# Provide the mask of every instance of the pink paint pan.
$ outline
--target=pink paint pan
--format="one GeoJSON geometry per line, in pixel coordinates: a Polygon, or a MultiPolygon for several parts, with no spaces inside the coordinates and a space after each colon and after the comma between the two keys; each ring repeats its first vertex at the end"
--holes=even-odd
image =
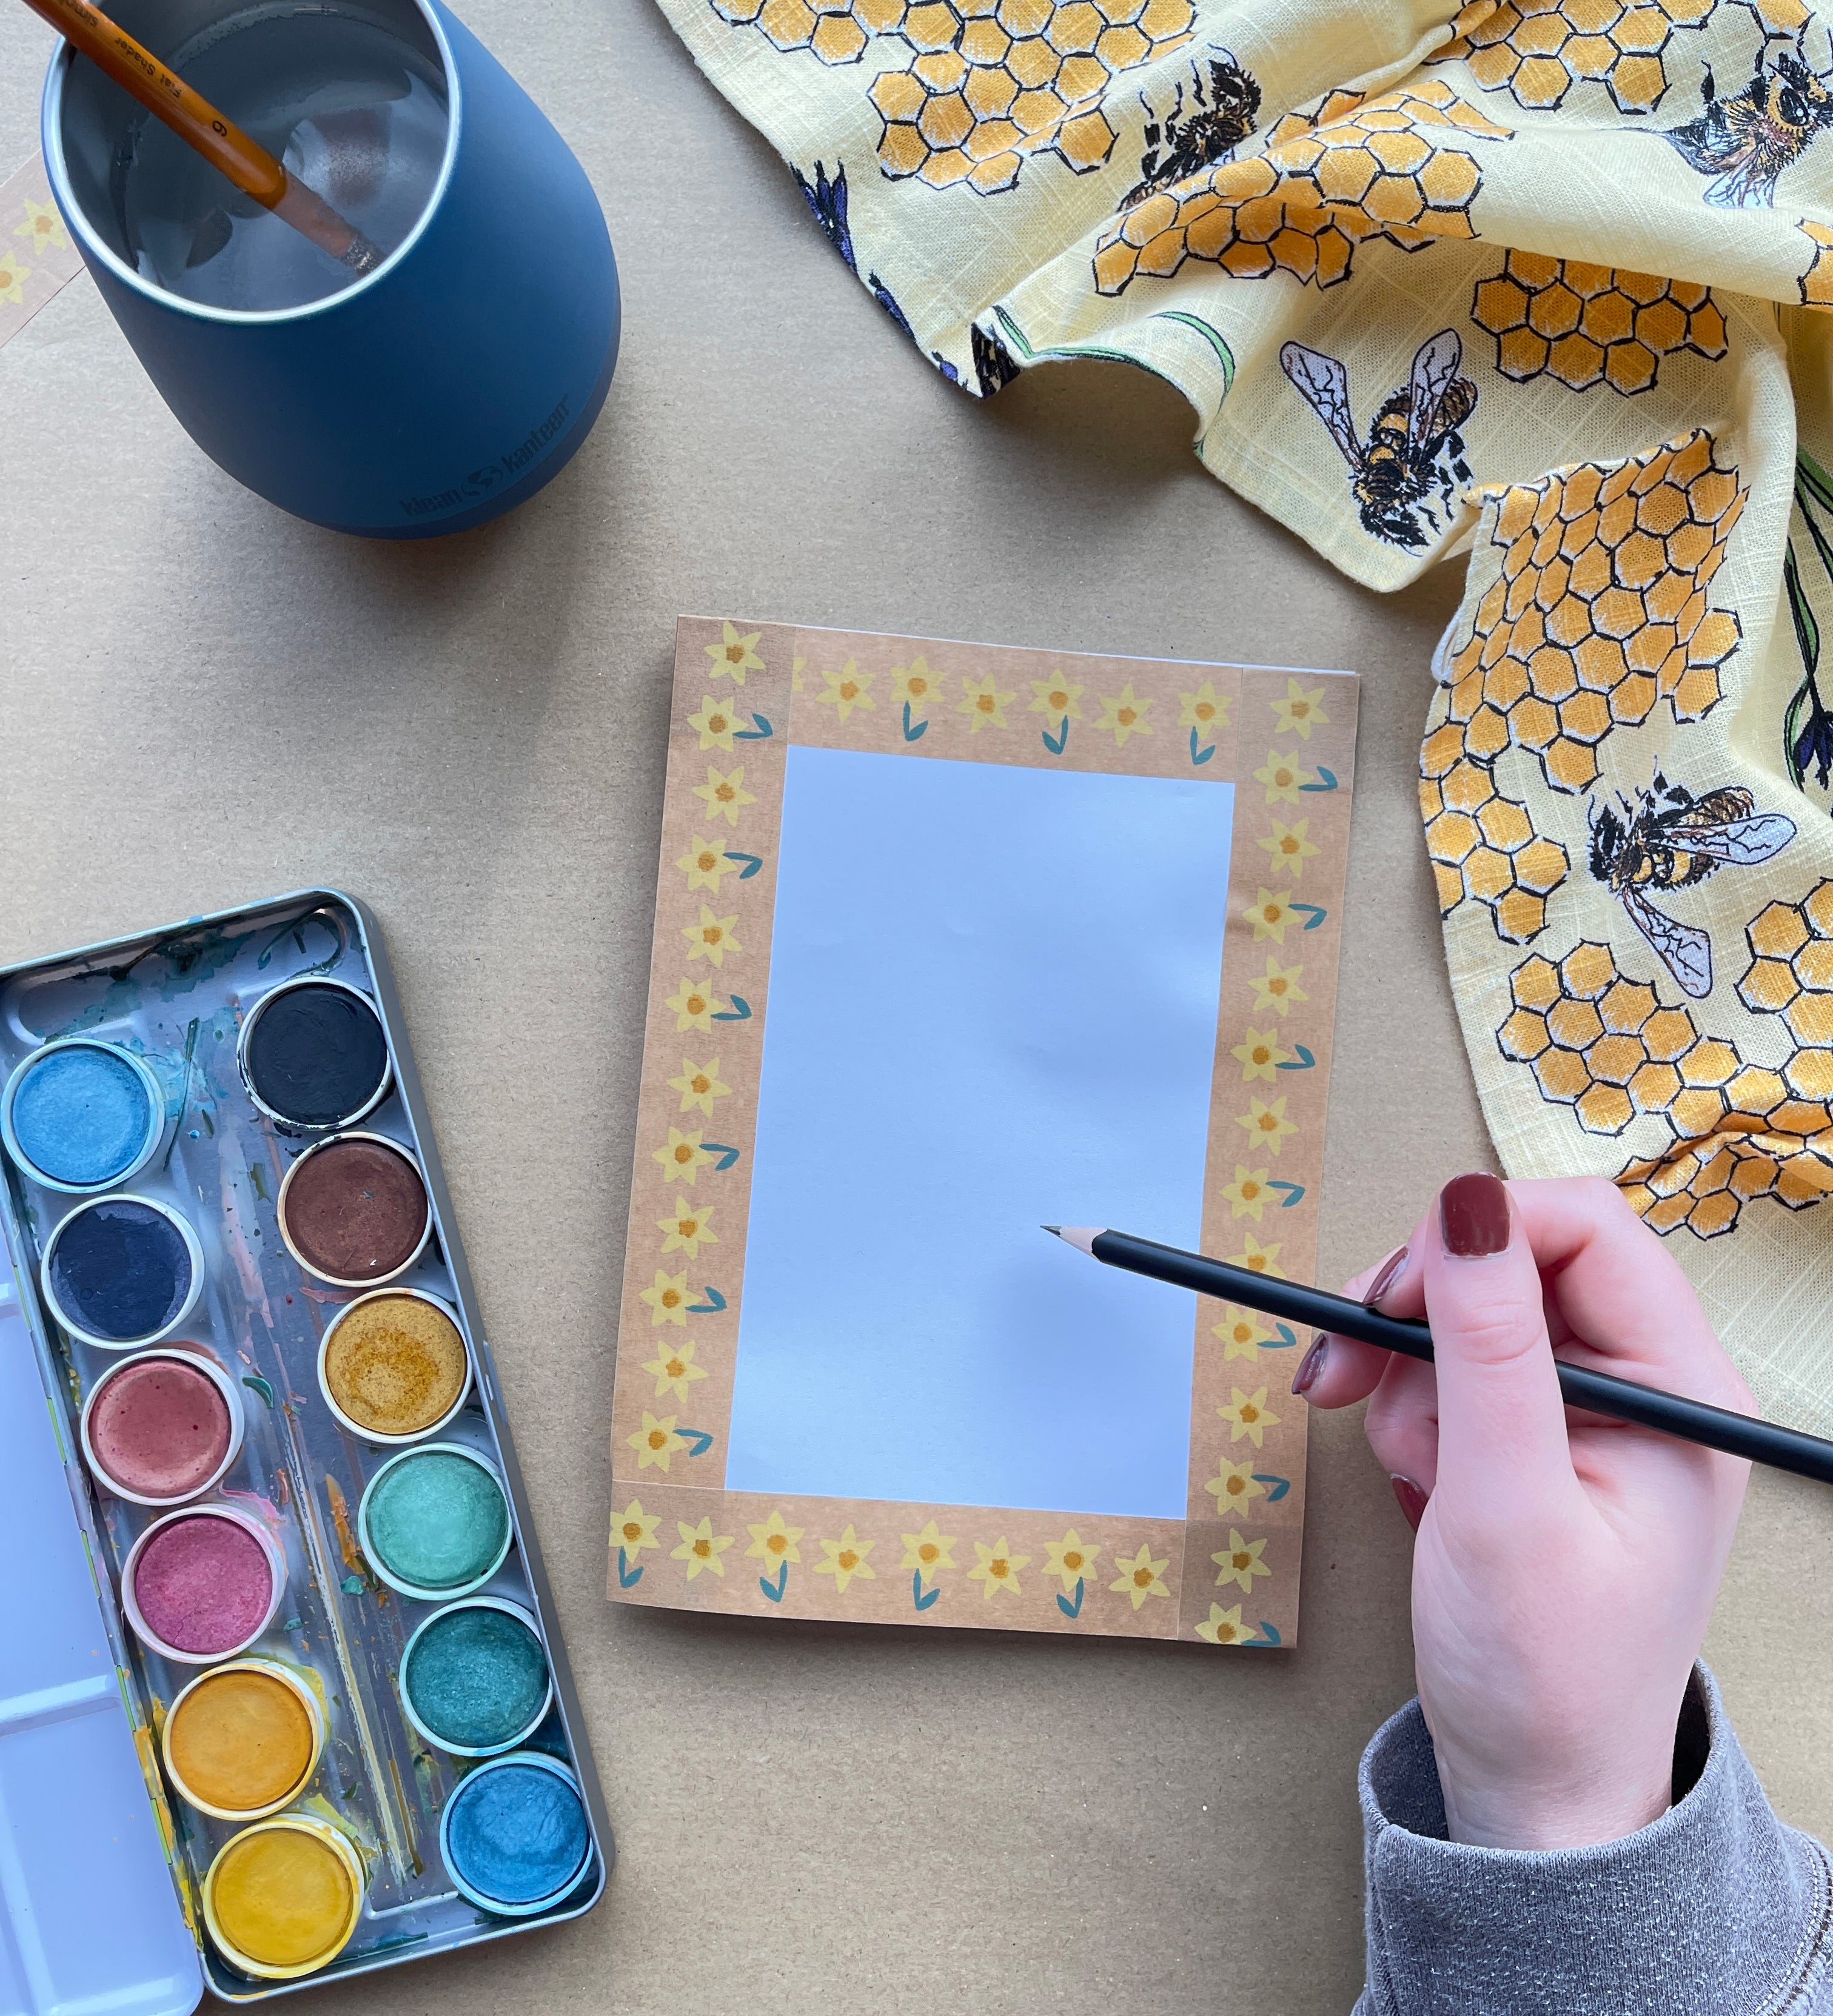
{"type": "Polygon", "coordinates": [[[185,1664],[207,1665],[243,1653],[263,1634],[276,1613],[286,1586],[286,1561],[273,1537],[256,1520],[233,1508],[214,1504],[175,1511],[149,1525],[128,1553],[122,1575],[122,1604],[130,1625],[145,1644],[168,1658],[185,1664]]]}
{"type": "Polygon", "coordinates": [[[113,1366],[92,1388],[81,1413],[80,1434],[85,1460],[95,1480],[112,1495],[136,1504],[167,1508],[198,1497],[218,1483],[240,1453],[245,1417],[236,1383],[215,1360],[200,1350],[175,1346],[138,1353],[113,1366]]]}

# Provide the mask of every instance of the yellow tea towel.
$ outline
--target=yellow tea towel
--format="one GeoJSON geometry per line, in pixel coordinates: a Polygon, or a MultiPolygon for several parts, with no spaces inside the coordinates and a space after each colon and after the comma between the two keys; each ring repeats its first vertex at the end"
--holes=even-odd
{"type": "MultiPolygon", "coordinates": [[[[1195,409],[1204,465],[1360,581],[1391,589],[1455,550],[1471,552],[1464,603],[1439,649],[1419,784],[1454,990],[1489,1125],[1511,1174],[1601,1173],[1617,1180],[1688,1273],[1768,1409],[1799,1426],[1833,1431],[1832,1208],[1833,1034],[1833,687],[1818,685],[1820,631],[1833,614],[1833,52],[1828,18],[1792,0],[1477,0],[1457,13],[1431,0],[663,0],[670,20],[715,82],[782,152],[827,238],[906,337],[965,392],[985,397],[1032,363],[1082,355],[1133,361],[1178,385],[1195,409]]],[[[1305,724],[1296,721],[1268,761],[1302,821],[1305,724]]]]}

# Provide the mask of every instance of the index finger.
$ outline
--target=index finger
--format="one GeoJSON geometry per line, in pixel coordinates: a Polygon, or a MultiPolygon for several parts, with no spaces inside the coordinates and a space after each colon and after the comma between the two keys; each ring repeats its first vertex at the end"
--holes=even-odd
{"type": "MultiPolygon", "coordinates": [[[[1656,1234],[1640,1220],[1614,1184],[1601,1177],[1511,1182],[1510,1197],[1550,1299],[1574,1336],[1559,1352],[1571,1360],[1737,1411],[1752,1410],[1752,1397],[1702,1312],[1689,1281],[1656,1234]]],[[[1383,1311],[1395,1316],[1424,1316],[1424,1269],[1408,1267],[1382,1300],[1383,1311]]]]}

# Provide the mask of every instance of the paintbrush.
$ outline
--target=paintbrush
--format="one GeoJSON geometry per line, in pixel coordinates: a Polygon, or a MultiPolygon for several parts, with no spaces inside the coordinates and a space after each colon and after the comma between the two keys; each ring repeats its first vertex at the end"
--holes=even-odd
{"type": "Polygon", "coordinates": [[[71,44],[223,174],[238,189],[269,211],[359,276],[371,271],[385,256],[379,247],[266,150],[88,0],[25,0],[71,44]]]}
{"type": "MultiPolygon", "coordinates": [[[[1046,1226],[1042,1228],[1103,1263],[1428,1363],[1435,1358],[1431,1334],[1425,1323],[1391,1317],[1352,1299],[1109,1229],[1046,1226]]],[[[1670,1436],[1824,1482],[1833,1483],[1833,1442],[1589,1369],[1555,1361],[1562,1398],[1570,1406],[1657,1430],[1670,1436]]]]}

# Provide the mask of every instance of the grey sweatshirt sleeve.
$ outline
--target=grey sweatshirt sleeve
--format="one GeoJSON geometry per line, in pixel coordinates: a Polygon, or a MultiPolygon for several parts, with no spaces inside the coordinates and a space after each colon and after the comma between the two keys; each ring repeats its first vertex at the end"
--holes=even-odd
{"type": "Polygon", "coordinates": [[[1675,1804],[1658,1820],[1628,1838],[1582,1849],[1546,1852],[1482,1849],[1449,1842],[1431,1741],[1416,1700],[1378,1730],[1363,1755],[1359,1777],[1367,1880],[1367,1984],[1355,2016],[1833,2016],[1833,1872],[1822,1845],[1777,1820],[1727,1722],[1712,1676],[1699,1667],[1689,1688],[1676,1737],[1675,1804]]]}

